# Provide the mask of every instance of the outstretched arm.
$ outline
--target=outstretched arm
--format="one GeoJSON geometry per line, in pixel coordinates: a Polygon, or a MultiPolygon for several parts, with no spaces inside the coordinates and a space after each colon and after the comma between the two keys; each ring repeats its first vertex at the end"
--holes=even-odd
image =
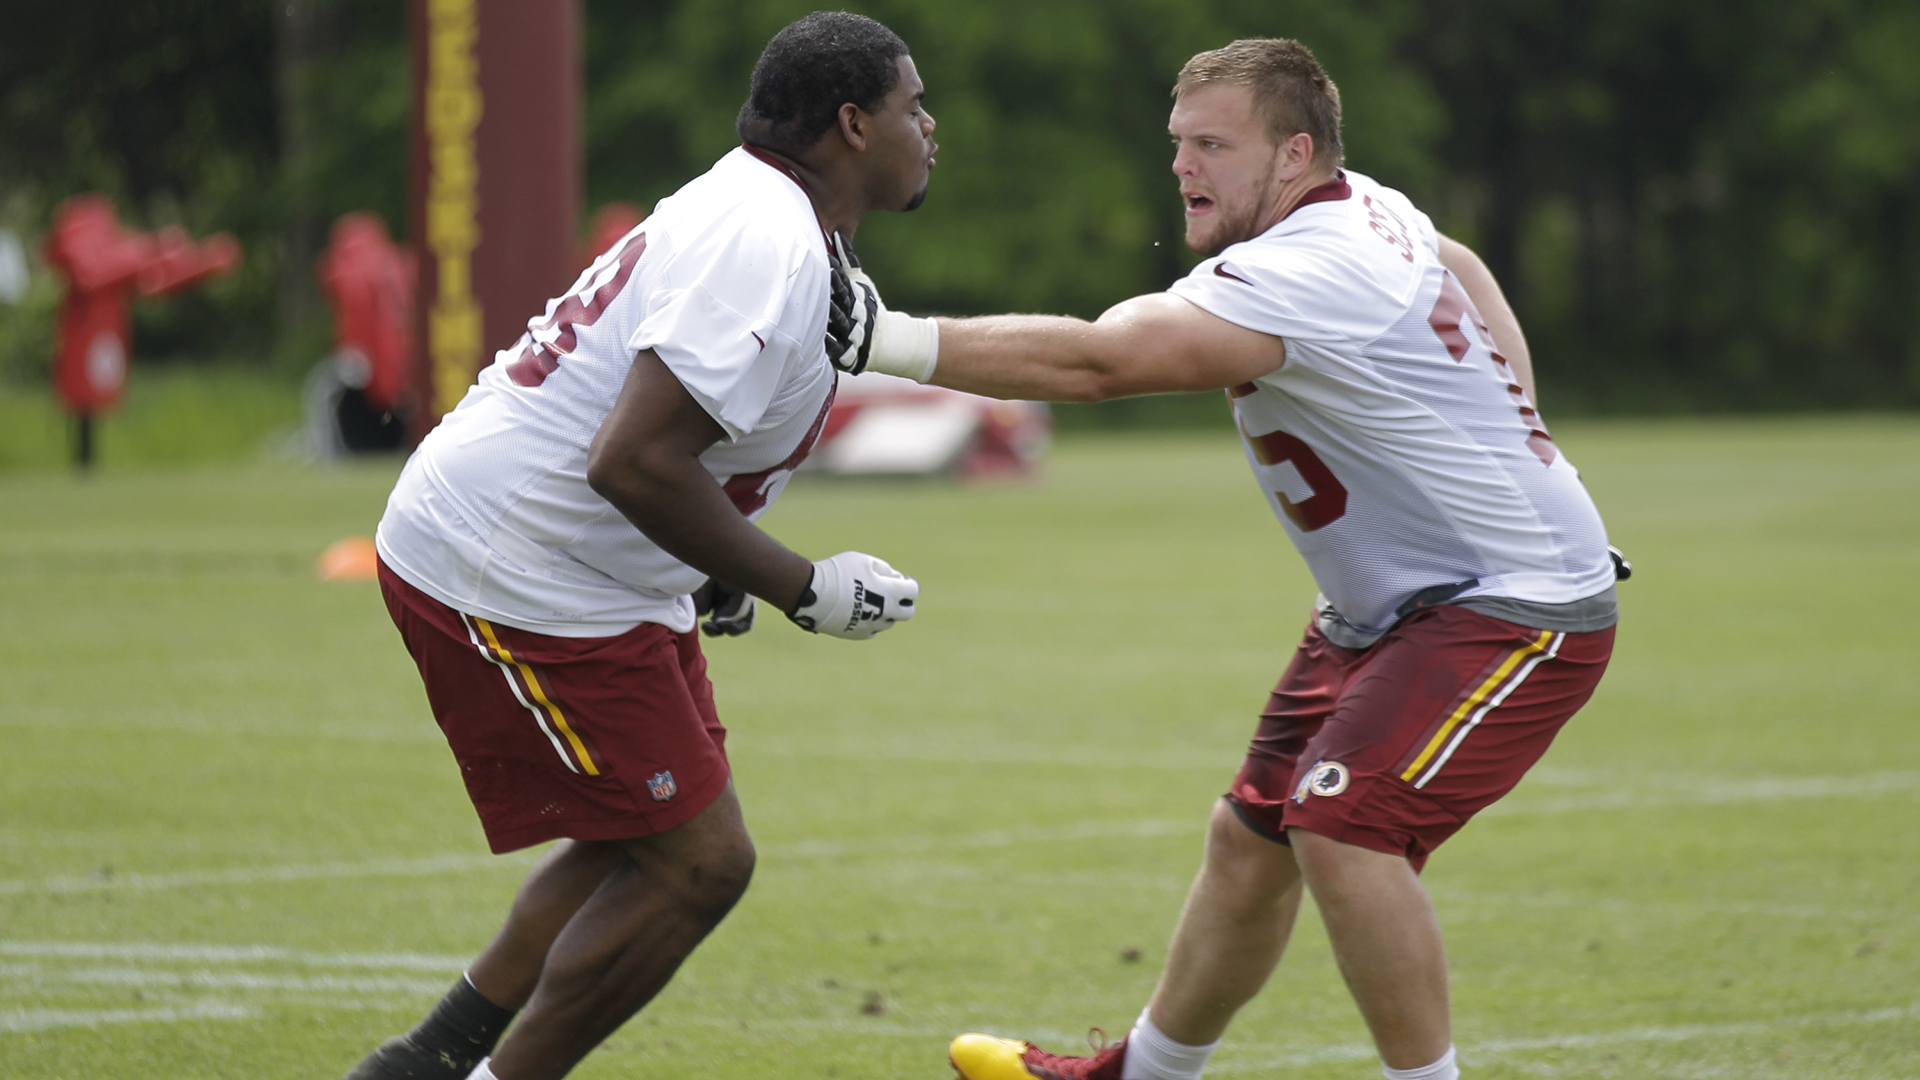
{"type": "Polygon", "coordinates": [[[1066,317],[1019,315],[939,320],[938,363],[930,381],[942,386],[998,398],[1053,401],[1090,402],[1141,394],[1216,390],[1249,381],[1281,368],[1286,356],[1282,340],[1229,323],[1170,293],[1139,296],[1118,304],[1092,322],[1066,317]]]}
{"type": "Polygon", "coordinates": [[[770,602],[783,611],[791,611],[813,575],[813,565],[746,520],[698,458],[725,433],[652,350],[640,350],[614,406],[592,443],[587,472],[589,485],[664,551],[698,570],[770,602]]]}
{"type": "Polygon", "coordinates": [[[1443,235],[1439,237],[1439,253],[1442,264],[1458,278],[1492,334],[1496,348],[1512,369],[1518,382],[1535,408],[1539,406],[1527,343],[1516,316],[1491,272],[1471,249],[1443,235]]]}

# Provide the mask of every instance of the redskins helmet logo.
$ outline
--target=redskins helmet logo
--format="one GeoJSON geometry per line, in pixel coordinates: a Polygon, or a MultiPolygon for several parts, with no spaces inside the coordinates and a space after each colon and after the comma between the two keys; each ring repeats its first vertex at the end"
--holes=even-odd
{"type": "Polygon", "coordinates": [[[1314,765],[1300,783],[1295,794],[1295,802],[1304,802],[1307,796],[1312,795],[1327,797],[1337,796],[1347,789],[1351,780],[1351,770],[1341,762],[1324,760],[1314,765]]]}

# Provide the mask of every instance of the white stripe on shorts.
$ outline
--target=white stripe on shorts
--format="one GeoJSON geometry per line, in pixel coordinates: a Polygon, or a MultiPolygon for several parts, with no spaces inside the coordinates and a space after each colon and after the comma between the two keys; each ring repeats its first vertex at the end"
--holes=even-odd
{"type": "Polygon", "coordinates": [[[1545,650],[1531,657],[1478,709],[1461,726],[1428,768],[1413,785],[1417,789],[1423,788],[1437,774],[1466,736],[1489,711],[1501,704],[1510,693],[1521,685],[1538,664],[1557,655],[1557,650],[1564,641],[1567,633],[1562,632],[1555,635],[1545,650]]]}
{"type": "Polygon", "coordinates": [[[565,747],[548,725],[542,711],[526,698],[510,666],[493,654],[491,650],[480,638],[469,616],[464,613],[459,613],[472,642],[482,655],[500,669],[515,698],[531,713],[540,729],[548,738],[562,761],[569,770],[577,774],[581,771],[567,754],[565,747]]]}

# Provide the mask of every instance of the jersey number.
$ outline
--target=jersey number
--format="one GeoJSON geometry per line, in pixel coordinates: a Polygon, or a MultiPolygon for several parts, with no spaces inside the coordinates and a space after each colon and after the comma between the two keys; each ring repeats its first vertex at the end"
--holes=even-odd
{"type": "Polygon", "coordinates": [[[728,479],[723,486],[724,492],[743,516],[750,517],[768,504],[771,496],[772,481],[781,473],[791,473],[804,461],[819,438],[831,412],[838,385],[830,383],[826,397],[815,419],[793,452],[783,461],[769,469],[753,473],[736,475],[728,479]]]}
{"type": "Polygon", "coordinates": [[[1316,531],[1343,517],[1347,510],[1348,492],[1324,462],[1307,443],[1288,433],[1277,430],[1256,436],[1246,433],[1243,426],[1242,431],[1258,463],[1270,466],[1290,462],[1311,490],[1309,497],[1295,504],[1283,491],[1274,494],[1287,518],[1302,532],[1316,531]]]}
{"type": "Polygon", "coordinates": [[[1384,204],[1376,204],[1369,195],[1362,198],[1370,218],[1369,225],[1374,232],[1392,246],[1410,263],[1414,261],[1414,254],[1409,231],[1403,219],[1384,204]]]}
{"type": "MultiPolygon", "coordinates": [[[[646,248],[646,234],[640,233],[629,237],[617,256],[615,272],[596,289],[572,293],[563,298],[552,313],[530,327],[528,344],[506,370],[509,377],[516,385],[538,387],[558,368],[561,357],[571,353],[577,343],[576,331],[578,327],[592,326],[625,285],[646,248]]],[[[583,275],[587,284],[591,284],[592,277],[583,275]]],[[[594,269],[601,269],[597,260],[594,269]]]]}
{"type": "Polygon", "coordinates": [[[1488,350],[1529,433],[1526,440],[1528,447],[1544,465],[1551,465],[1556,457],[1556,447],[1524,391],[1518,384],[1506,359],[1493,347],[1487,328],[1452,272],[1443,270],[1443,285],[1429,318],[1430,324],[1456,363],[1462,362],[1471,346],[1465,329],[1469,321],[1488,350]]]}

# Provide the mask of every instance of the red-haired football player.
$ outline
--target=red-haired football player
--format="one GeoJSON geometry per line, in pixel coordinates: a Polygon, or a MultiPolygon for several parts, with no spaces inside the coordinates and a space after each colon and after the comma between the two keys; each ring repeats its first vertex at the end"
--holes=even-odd
{"type": "Polygon", "coordinates": [[[1281,959],[1304,888],[1314,893],[1342,971],[1392,1079],[1449,1080],[1456,1075],[1439,923],[1416,874],[1430,853],[1475,814],[1511,790],[1594,689],[1612,651],[1617,570],[1598,511],[1536,412],[1525,340],[1497,285],[1477,256],[1441,235],[1404,195],[1342,166],[1338,91],[1309,51],[1292,40],[1245,40],[1194,57],[1180,73],[1170,123],[1189,246],[1207,258],[1167,292],[1125,300],[1093,322],[1030,315],[932,321],[876,308],[853,351],[874,369],[994,397],[1078,402],[1169,391],[1227,390],[1256,481],[1323,593],[1296,653],[1271,695],[1242,768],[1213,814],[1204,865],[1188,897],[1158,989],[1126,1038],[1092,1057],[1058,1057],[1018,1041],[967,1034],[950,1053],[967,1080],[1195,1080],[1236,1012],[1258,992],[1281,959]]]}

